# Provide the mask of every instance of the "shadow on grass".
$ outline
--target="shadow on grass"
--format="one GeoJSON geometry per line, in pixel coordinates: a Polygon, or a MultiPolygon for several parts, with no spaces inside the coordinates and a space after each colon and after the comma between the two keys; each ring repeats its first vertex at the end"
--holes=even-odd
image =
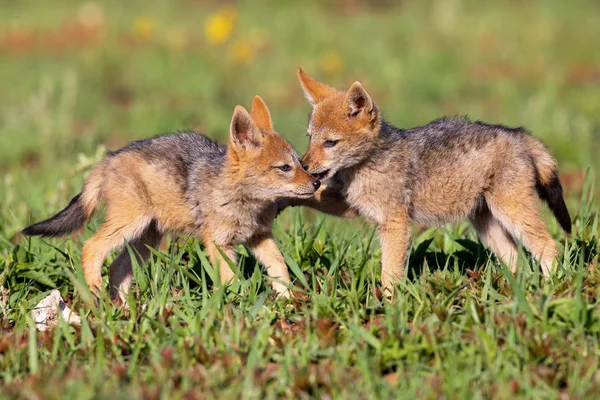
{"type": "Polygon", "coordinates": [[[458,270],[460,274],[466,274],[467,270],[475,270],[482,266],[484,266],[492,254],[480,243],[467,239],[460,239],[456,240],[464,249],[449,254],[442,251],[429,251],[428,249],[433,239],[427,239],[419,244],[411,253],[409,259],[407,269],[407,275],[408,279],[415,280],[422,275],[425,268],[432,272],[447,268],[451,270],[458,270]]]}
{"type": "MultiPolygon", "coordinates": [[[[196,253],[194,249],[189,248],[185,250],[187,254],[185,257],[189,259],[190,265],[190,269],[199,276],[205,279],[207,287],[213,287],[214,282],[207,273],[203,272],[203,266],[199,256],[196,253]]],[[[263,268],[252,254],[248,252],[248,254],[240,255],[240,260],[238,263],[238,268],[240,268],[242,277],[244,279],[249,279],[257,268],[263,268]]],[[[193,281],[189,281],[191,289],[200,285],[193,281]]],[[[205,252],[204,246],[202,244],[201,247],[202,251],[205,252]]]]}

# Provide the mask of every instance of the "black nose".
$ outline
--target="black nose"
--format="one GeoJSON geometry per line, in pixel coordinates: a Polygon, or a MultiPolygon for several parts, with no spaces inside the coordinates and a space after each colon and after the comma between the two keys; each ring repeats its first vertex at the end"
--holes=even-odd
{"type": "Polygon", "coordinates": [[[315,181],[312,183],[316,191],[320,186],[321,184],[321,182],[317,180],[318,181],[315,181]]]}

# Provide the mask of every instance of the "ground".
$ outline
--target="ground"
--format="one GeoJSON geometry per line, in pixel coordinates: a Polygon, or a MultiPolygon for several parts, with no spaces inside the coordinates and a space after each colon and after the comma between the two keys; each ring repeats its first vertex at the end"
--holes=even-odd
{"type": "Polygon", "coordinates": [[[296,2],[92,2],[2,1],[0,17],[0,180],[0,398],[274,398],[278,397],[409,398],[592,398],[600,396],[598,207],[595,201],[600,142],[600,5],[593,1],[388,1],[336,0],[296,2]],[[340,221],[310,211],[288,210],[277,220],[275,232],[298,290],[293,302],[274,298],[263,269],[250,257],[241,257],[238,283],[226,288],[212,284],[213,269],[207,264],[202,244],[193,238],[169,237],[148,264],[138,267],[128,313],[103,299],[96,306],[81,281],[81,243],[99,227],[101,215],[73,237],[28,240],[18,233],[25,225],[57,213],[79,190],[86,175],[107,149],[113,150],[131,140],[191,128],[225,142],[234,105],[250,106],[253,95],[260,94],[270,107],[276,128],[302,153],[308,147],[305,132],[309,107],[294,76],[298,65],[314,77],[341,88],[361,79],[391,123],[408,128],[444,115],[465,115],[492,123],[525,127],[546,143],[558,161],[574,231],[567,237],[545,209],[549,229],[560,244],[561,258],[556,273],[546,282],[527,254],[522,254],[519,271],[514,277],[482,247],[467,224],[431,229],[415,226],[408,278],[399,284],[395,298],[388,302],[380,293],[380,250],[372,227],[364,221],[340,221]],[[28,312],[55,287],[84,320],[80,327],[62,325],[44,333],[36,332],[28,312]]]}

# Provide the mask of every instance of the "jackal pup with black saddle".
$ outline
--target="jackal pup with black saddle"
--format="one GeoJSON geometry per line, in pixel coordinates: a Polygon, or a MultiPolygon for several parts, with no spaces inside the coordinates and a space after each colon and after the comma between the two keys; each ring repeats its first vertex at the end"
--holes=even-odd
{"type": "MultiPolygon", "coordinates": [[[[141,262],[150,256],[149,248],[158,246],[164,233],[170,231],[201,237],[213,264],[219,264],[221,282],[228,283],[235,275],[221,254],[236,262],[235,245],[245,243],[266,268],[274,289],[279,295],[288,296],[289,275],[284,259],[272,235],[272,227],[277,211],[275,201],[279,198],[310,198],[321,184],[303,169],[293,148],[273,128],[269,111],[260,97],[255,96],[250,115],[241,105],[235,108],[230,126],[230,139],[227,148],[196,132],[174,134],[134,142],[106,156],[91,172],[81,192],[75,196],[67,207],[50,219],[31,225],[23,230],[24,235],[60,236],[74,231],[84,225],[102,201],[106,204],[106,219],[99,231],[84,244],[82,259],[85,281],[96,294],[102,286],[101,268],[106,257],[115,249],[123,249],[127,241],[141,262]]],[[[129,252],[125,248],[111,265],[109,281],[111,298],[124,302],[132,277],[132,266],[129,252]]]]}
{"type": "Polygon", "coordinates": [[[323,186],[312,199],[292,201],[292,204],[307,205],[335,215],[348,217],[362,215],[377,225],[382,247],[382,279],[384,288],[390,292],[395,280],[402,278],[408,249],[410,245],[409,225],[411,221],[425,225],[436,225],[469,220],[484,243],[514,271],[517,265],[517,241],[521,241],[540,263],[545,277],[552,271],[557,246],[539,215],[539,198],[545,201],[565,231],[570,233],[571,221],[565,204],[555,161],[543,144],[523,129],[470,121],[464,118],[441,118],[424,126],[408,129],[399,129],[386,122],[375,102],[360,82],[354,82],[347,91],[337,90],[313,79],[299,69],[297,77],[312,107],[308,128],[311,143],[301,162],[307,170],[323,181],[323,186]]]}

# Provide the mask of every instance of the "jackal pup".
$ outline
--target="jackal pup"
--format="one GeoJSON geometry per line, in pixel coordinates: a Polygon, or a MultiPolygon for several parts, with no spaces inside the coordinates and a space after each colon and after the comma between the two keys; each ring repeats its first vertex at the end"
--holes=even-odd
{"type": "Polygon", "coordinates": [[[407,251],[410,245],[409,221],[427,225],[436,225],[469,219],[482,241],[514,271],[516,267],[517,240],[521,240],[524,245],[540,262],[545,277],[550,273],[557,248],[539,215],[538,197],[546,202],[565,231],[570,232],[571,224],[569,214],[564,202],[555,161],[541,142],[531,136],[522,128],[510,128],[478,122],[471,122],[464,118],[438,119],[424,126],[405,130],[396,128],[385,121],[375,103],[360,82],[353,83],[347,92],[340,91],[312,79],[299,68],[298,77],[306,96],[313,107],[309,122],[310,145],[301,162],[307,170],[324,182],[314,199],[295,201],[340,216],[362,215],[377,225],[382,247],[382,278],[384,289],[391,290],[394,280],[402,278],[407,251]]]}
{"type": "MultiPolygon", "coordinates": [[[[66,208],[50,219],[32,225],[22,230],[25,235],[60,236],[80,228],[92,215],[102,200],[106,203],[106,220],[97,233],[86,242],[83,249],[82,262],[86,283],[97,293],[102,285],[101,268],[104,260],[114,249],[122,249],[127,241],[141,261],[150,256],[149,248],[158,246],[165,231],[173,231],[201,237],[213,264],[219,263],[221,282],[226,283],[235,276],[218,249],[235,262],[235,246],[239,243],[246,243],[259,261],[265,265],[275,291],[287,297],[289,278],[287,267],[272,235],[272,226],[276,213],[275,200],[282,197],[305,198],[312,197],[321,183],[303,169],[293,148],[274,131],[268,109],[260,97],[255,96],[251,116],[241,105],[235,108],[230,126],[230,139],[227,148],[196,132],[174,134],[134,142],[108,155],[91,173],[82,190],[66,208]]],[[[109,284],[112,298],[123,301],[129,288],[132,276],[131,258],[125,248],[110,266],[109,284]]]]}

